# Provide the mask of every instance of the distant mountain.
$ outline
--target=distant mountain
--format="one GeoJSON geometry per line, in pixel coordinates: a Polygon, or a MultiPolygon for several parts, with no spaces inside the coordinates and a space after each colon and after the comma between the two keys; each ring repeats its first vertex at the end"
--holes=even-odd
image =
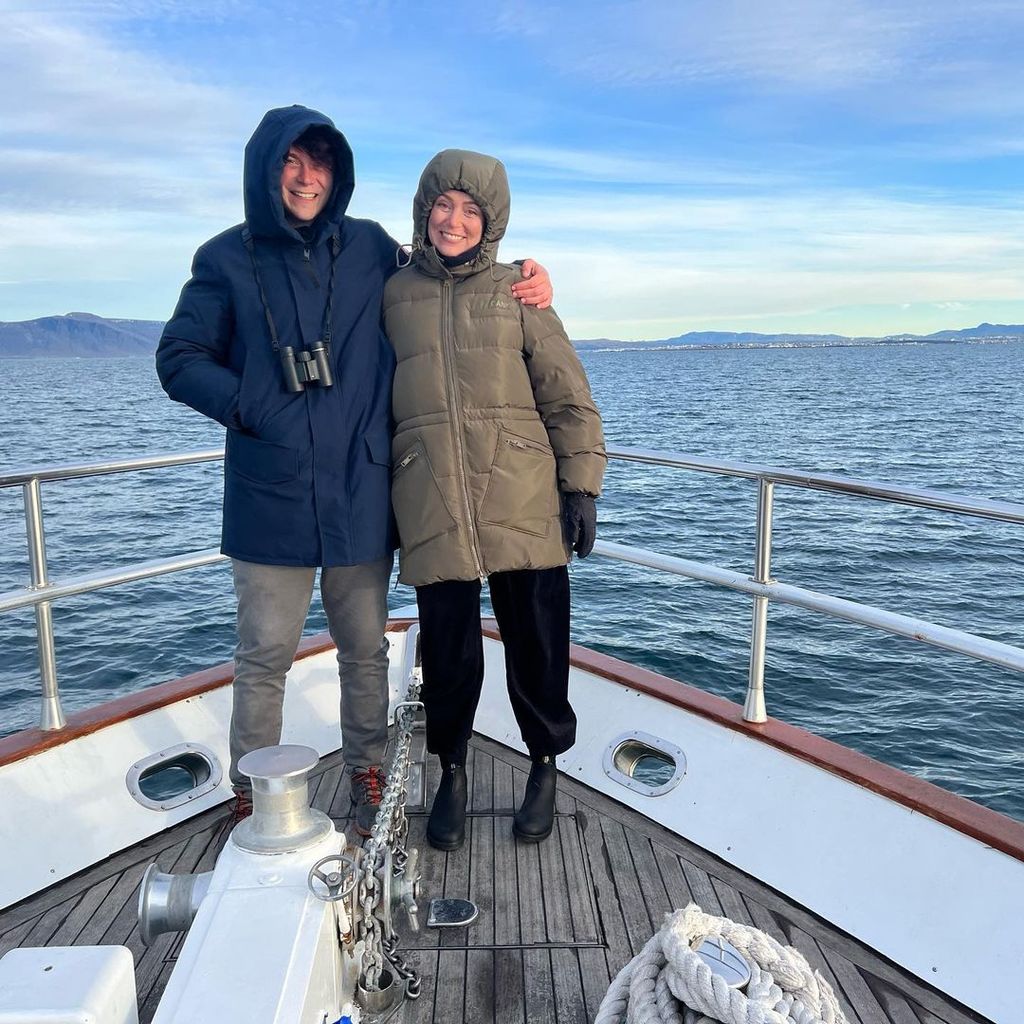
{"type": "Polygon", "coordinates": [[[626,342],[609,339],[589,339],[573,342],[578,350],[638,349],[643,350],[683,347],[701,347],[838,346],[877,344],[894,344],[910,342],[935,343],[989,339],[1024,338],[1024,325],[994,325],[985,323],[973,328],[943,331],[928,335],[899,334],[882,337],[857,337],[832,334],[764,334],[749,332],[691,332],[664,340],[626,342]]]}
{"type": "Polygon", "coordinates": [[[0,322],[0,357],[69,357],[152,356],[164,324],[158,321],[107,319],[88,313],[74,312],[61,316],[54,316],[21,322],[0,322]]]}
{"type": "Polygon", "coordinates": [[[764,334],[749,332],[734,332],[705,331],[691,332],[678,336],[661,340],[626,342],[607,339],[593,339],[574,341],[576,349],[587,350],[615,348],[642,349],[694,346],[705,347],[716,346],[759,346],[797,344],[850,344],[855,340],[841,335],[764,334]]]}
{"type": "Polygon", "coordinates": [[[1019,337],[1024,335],[1024,326],[1018,325],[995,325],[987,323],[983,323],[976,327],[957,330],[942,331],[927,336],[927,340],[962,340],[982,338],[1007,337],[1019,337]]]}
{"type": "MultiPolygon", "coordinates": [[[[159,321],[108,319],[88,313],[76,312],[21,322],[0,323],[0,358],[152,356],[164,325],[159,321]]],[[[684,347],[788,347],[918,343],[945,343],[991,339],[1024,338],[1024,325],[996,325],[984,323],[974,328],[943,331],[928,335],[899,334],[882,337],[851,337],[834,334],[771,334],[711,331],[692,332],[661,340],[628,342],[605,338],[574,341],[578,350],[645,350],[684,347]]]]}

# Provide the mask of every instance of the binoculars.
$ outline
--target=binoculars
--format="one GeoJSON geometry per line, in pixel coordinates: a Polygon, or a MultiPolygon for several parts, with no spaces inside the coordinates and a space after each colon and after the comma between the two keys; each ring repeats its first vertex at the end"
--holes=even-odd
{"type": "Polygon", "coordinates": [[[302,392],[308,385],[316,385],[326,389],[334,384],[330,363],[330,354],[327,342],[318,340],[308,350],[300,349],[297,353],[293,346],[282,346],[279,351],[286,391],[293,393],[302,392]]]}

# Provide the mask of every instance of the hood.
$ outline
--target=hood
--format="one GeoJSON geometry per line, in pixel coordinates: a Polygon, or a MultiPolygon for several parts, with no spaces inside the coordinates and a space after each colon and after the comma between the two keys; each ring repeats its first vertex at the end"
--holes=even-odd
{"type": "Polygon", "coordinates": [[[314,242],[335,232],[341,223],[354,189],[354,166],[352,152],[344,136],[325,115],[300,105],[271,109],[264,116],[245,148],[243,183],[245,221],[253,237],[275,237],[279,239],[300,240],[302,236],[286,221],[279,182],[289,146],[309,127],[320,125],[331,129],[335,137],[335,166],[332,191],[325,208],[314,223],[314,242]]]}
{"type": "Polygon", "coordinates": [[[486,220],[480,254],[465,267],[476,270],[487,259],[494,262],[499,243],[507,227],[510,209],[510,193],[505,167],[498,159],[475,152],[450,149],[439,153],[429,161],[422,174],[413,204],[414,233],[413,242],[414,256],[429,254],[431,262],[438,263],[434,251],[427,241],[427,225],[430,212],[436,198],[445,191],[454,190],[465,192],[480,206],[486,220]]]}

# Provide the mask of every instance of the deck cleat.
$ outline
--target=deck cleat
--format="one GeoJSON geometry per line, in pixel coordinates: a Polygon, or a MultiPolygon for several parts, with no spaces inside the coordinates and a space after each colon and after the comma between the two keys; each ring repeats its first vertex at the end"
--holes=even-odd
{"type": "Polygon", "coordinates": [[[187,931],[195,917],[199,907],[209,888],[214,871],[192,874],[175,874],[159,872],[157,862],[152,862],[146,869],[140,888],[138,906],[139,936],[146,947],[150,947],[158,936],[165,933],[187,931]]]}
{"type": "Polygon", "coordinates": [[[731,943],[719,936],[709,936],[694,940],[689,946],[710,969],[712,973],[724,979],[729,987],[741,990],[751,981],[752,971],[749,963],[742,953],[731,943]]]}
{"type": "Polygon", "coordinates": [[[309,806],[308,789],[308,774],[320,761],[316,751],[309,747],[297,745],[280,745],[251,751],[239,760],[239,770],[252,780],[253,814],[236,826],[231,835],[231,842],[240,849],[257,854],[285,853],[313,846],[334,831],[333,823],[326,814],[309,806]]]}

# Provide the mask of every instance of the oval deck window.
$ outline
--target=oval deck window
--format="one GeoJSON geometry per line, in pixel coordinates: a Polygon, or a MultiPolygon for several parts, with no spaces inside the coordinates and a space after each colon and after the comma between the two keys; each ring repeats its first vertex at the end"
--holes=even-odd
{"type": "Polygon", "coordinates": [[[165,810],[187,803],[210,792],[218,786],[222,778],[222,771],[216,755],[208,749],[196,744],[184,743],[149,756],[135,763],[127,772],[126,781],[129,791],[137,802],[150,809],[165,810]]]}
{"type": "Polygon", "coordinates": [[[629,789],[646,796],[660,796],[672,790],[679,784],[686,770],[685,756],[680,748],[658,737],[637,731],[618,736],[606,749],[604,761],[604,771],[610,778],[629,789]]]}

